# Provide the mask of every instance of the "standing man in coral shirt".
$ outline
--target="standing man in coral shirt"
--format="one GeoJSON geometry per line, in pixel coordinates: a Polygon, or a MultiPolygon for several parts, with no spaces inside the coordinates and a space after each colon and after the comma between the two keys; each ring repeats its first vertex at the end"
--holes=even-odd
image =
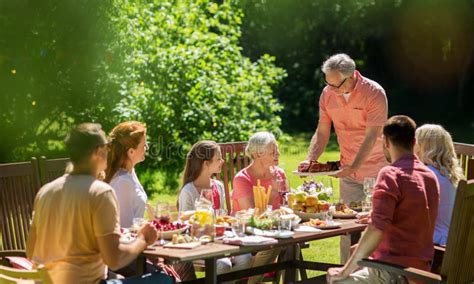
{"type": "MultiPolygon", "coordinates": [[[[336,175],[340,179],[340,199],[347,204],[364,201],[363,182],[365,177],[376,177],[380,169],[388,164],[383,154],[382,141],[382,129],[388,114],[388,106],[385,91],[378,83],[362,76],[356,69],[354,60],[345,54],[337,54],[332,56],[323,63],[322,70],[325,75],[326,86],[323,90],[319,102],[319,121],[315,134],[313,135],[306,160],[300,163],[300,167],[308,166],[310,161],[316,161],[324,151],[330,136],[331,124],[333,124],[340,149],[341,172],[336,175]]],[[[350,240],[346,237],[341,237],[341,263],[347,262],[349,254],[350,240]]]]}
{"type": "Polygon", "coordinates": [[[363,183],[364,177],[376,177],[380,169],[387,164],[382,147],[382,129],[388,114],[387,100],[384,89],[376,82],[364,77],[356,70],[355,62],[347,54],[336,54],[327,59],[322,66],[322,70],[325,75],[326,86],[323,91],[319,101],[319,121],[315,134],[313,135],[306,160],[300,163],[303,165],[318,159],[324,151],[330,136],[331,124],[333,124],[340,148],[340,155],[342,171],[336,175],[340,178],[340,197],[345,203],[358,202],[364,200],[363,183]]]}

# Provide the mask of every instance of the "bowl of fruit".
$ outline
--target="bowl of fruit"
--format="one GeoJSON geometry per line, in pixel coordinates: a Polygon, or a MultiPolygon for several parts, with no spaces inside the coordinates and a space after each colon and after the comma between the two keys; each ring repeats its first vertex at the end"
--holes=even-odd
{"type": "Polygon", "coordinates": [[[288,203],[290,208],[294,210],[294,213],[300,217],[304,221],[311,219],[322,218],[324,214],[328,212],[330,208],[329,202],[325,200],[321,200],[315,195],[310,195],[303,191],[298,192],[289,194],[288,199],[288,203]]]}
{"type": "Polygon", "coordinates": [[[162,238],[167,240],[171,240],[174,234],[180,234],[184,232],[188,229],[188,225],[184,223],[178,221],[174,222],[170,222],[169,220],[157,219],[151,220],[151,224],[155,226],[158,231],[158,238],[161,238],[161,234],[162,234],[162,238]]]}

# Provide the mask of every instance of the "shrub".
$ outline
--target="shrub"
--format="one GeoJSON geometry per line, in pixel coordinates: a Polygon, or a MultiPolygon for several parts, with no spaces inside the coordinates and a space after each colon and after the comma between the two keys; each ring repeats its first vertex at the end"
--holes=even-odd
{"type": "Polygon", "coordinates": [[[283,108],[272,95],[272,90],[286,74],[283,69],[275,67],[273,57],[264,55],[254,62],[243,56],[239,43],[242,12],[232,1],[225,1],[221,5],[205,0],[178,0],[161,1],[143,0],[141,1],[128,1],[118,13],[115,22],[121,32],[120,46],[124,51],[125,57],[126,75],[121,86],[121,101],[115,109],[119,117],[123,120],[135,119],[146,123],[151,147],[147,164],[167,172],[167,186],[177,188],[176,178],[184,165],[185,154],[192,144],[201,139],[211,139],[221,142],[245,140],[257,130],[267,130],[279,135],[281,122],[278,112],[283,108]]]}

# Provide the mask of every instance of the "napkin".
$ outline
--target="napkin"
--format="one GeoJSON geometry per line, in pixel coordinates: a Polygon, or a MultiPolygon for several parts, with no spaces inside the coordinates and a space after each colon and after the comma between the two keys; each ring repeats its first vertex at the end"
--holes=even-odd
{"type": "Polygon", "coordinates": [[[259,245],[274,244],[279,242],[275,239],[266,237],[258,236],[246,236],[244,237],[226,238],[222,241],[227,244],[242,245],[246,246],[247,245],[259,245]]]}
{"type": "Polygon", "coordinates": [[[295,228],[294,229],[295,232],[316,232],[321,231],[320,229],[309,226],[299,225],[301,226],[299,226],[295,228]]]}

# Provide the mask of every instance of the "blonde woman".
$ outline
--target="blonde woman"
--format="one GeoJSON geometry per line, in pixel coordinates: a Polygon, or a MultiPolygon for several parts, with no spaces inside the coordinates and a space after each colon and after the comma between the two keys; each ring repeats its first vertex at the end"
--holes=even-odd
{"type": "Polygon", "coordinates": [[[421,161],[425,164],[436,174],[440,188],[440,200],[437,218],[434,232],[433,241],[435,244],[446,245],[447,239],[455,198],[457,184],[463,177],[463,173],[455,153],[452,139],[450,134],[441,125],[426,124],[419,127],[416,131],[416,139],[415,152],[421,161]]]}

